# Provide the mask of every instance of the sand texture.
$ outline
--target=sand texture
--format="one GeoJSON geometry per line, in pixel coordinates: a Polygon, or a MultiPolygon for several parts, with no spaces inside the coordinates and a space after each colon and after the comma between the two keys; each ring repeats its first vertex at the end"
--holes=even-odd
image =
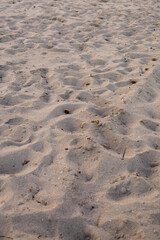
{"type": "Polygon", "coordinates": [[[160,0],[151,0],[0,0],[0,7],[0,240],[46,240],[160,240],[160,0]]]}

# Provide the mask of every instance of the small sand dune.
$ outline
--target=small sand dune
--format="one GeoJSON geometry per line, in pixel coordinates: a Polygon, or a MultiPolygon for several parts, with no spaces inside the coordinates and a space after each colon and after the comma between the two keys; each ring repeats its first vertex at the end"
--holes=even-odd
{"type": "Polygon", "coordinates": [[[63,1],[51,0],[0,0],[0,162],[0,240],[12,239],[17,240],[112,240],[120,239],[131,240],[160,240],[160,234],[160,2],[156,0],[67,0],[63,1]]]}

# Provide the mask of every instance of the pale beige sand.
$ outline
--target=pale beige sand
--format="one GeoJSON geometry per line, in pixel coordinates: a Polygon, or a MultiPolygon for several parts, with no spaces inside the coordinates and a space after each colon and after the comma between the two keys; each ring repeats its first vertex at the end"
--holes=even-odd
{"type": "Polygon", "coordinates": [[[142,0],[38,0],[0,0],[0,7],[0,239],[29,240],[43,239],[62,240],[113,240],[117,239],[138,240],[160,240],[160,1],[142,0]]]}

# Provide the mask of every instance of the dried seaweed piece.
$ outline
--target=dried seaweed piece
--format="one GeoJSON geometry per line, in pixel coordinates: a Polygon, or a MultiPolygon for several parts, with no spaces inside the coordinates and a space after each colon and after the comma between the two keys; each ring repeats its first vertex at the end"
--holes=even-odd
{"type": "Polygon", "coordinates": [[[130,60],[126,57],[124,57],[124,62],[128,62],[130,60]]]}
{"type": "Polygon", "coordinates": [[[157,167],[158,165],[159,164],[155,162],[151,162],[150,165],[151,168],[157,167]]]}
{"type": "Polygon", "coordinates": [[[94,123],[99,124],[99,120],[91,120],[91,123],[94,123]]]}
{"type": "Polygon", "coordinates": [[[22,163],[23,166],[29,163],[31,161],[27,160],[24,160],[22,163]]]}

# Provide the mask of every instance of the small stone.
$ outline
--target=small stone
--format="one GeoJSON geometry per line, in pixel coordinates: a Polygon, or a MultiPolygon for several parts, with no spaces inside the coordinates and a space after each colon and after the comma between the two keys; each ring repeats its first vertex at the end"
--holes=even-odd
{"type": "Polygon", "coordinates": [[[47,45],[48,50],[49,49],[53,48],[53,44],[49,42],[47,45]]]}
{"type": "Polygon", "coordinates": [[[113,184],[117,182],[119,181],[116,179],[115,179],[110,183],[113,184]]]}
{"type": "Polygon", "coordinates": [[[77,197],[76,196],[72,196],[72,199],[76,199],[77,197]]]}
{"type": "Polygon", "coordinates": [[[126,103],[126,101],[123,97],[122,99],[123,103],[126,103]]]}
{"type": "Polygon", "coordinates": [[[124,187],[122,187],[120,191],[123,195],[124,194],[127,192],[127,189],[124,187]]]}
{"type": "Polygon", "coordinates": [[[141,120],[140,122],[144,124],[145,122],[145,120],[141,120]]]}
{"type": "Polygon", "coordinates": [[[138,219],[142,216],[138,213],[136,215],[137,220],[138,219]]]}
{"type": "Polygon", "coordinates": [[[120,176],[120,179],[123,180],[127,177],[124,176],[120,176]]]}
{"type": "Polygon", "coordinates": [[[80,128],[84,128],[85,124],[85,122],[83,122],[80,124],[80,128]]]}
{"type": "Polygon", "coordinates": [[[102,122],[100,122],[96,125],[99,127],[101,127],[103,125],[102,122]]]}
{"type": "Polygon", "coordinates": [[[116,185],[112,187],[114,188],[112,189],[117,190],[117,186],[116,185]]]}

